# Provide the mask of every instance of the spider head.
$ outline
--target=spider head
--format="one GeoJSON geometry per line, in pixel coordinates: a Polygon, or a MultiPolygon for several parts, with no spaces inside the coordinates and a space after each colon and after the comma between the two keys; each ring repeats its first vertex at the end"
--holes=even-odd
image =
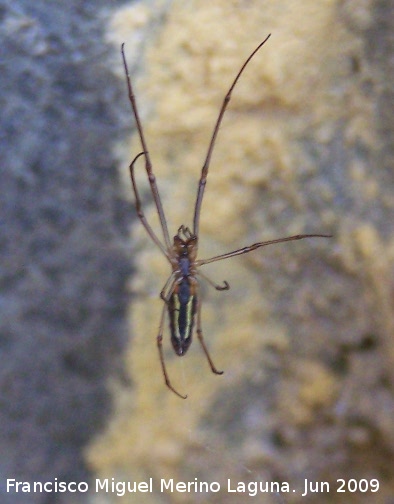
{"type": "Polygon", "coordinates": [[[196,257],[197,253],[198,244],[198,240],[197,236],[191,233],[190,229],[182,225],[179,229],[177,235],[174,236],[173,246],[174,250],[178,257],[187,257],[190,261],[194,261],[196,257]]]}

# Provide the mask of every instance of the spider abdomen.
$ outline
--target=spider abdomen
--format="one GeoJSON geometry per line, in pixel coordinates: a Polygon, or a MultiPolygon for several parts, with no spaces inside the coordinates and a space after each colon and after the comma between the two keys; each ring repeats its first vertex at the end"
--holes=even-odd
{"type": "Polygon", "coordinates": [[[190,283],[189,278],[184,277],[174,291],[169,300],[168,305],[168,309],[170,322],[171,340],[175,353],[180,356],[184,355],[187,351],[192,341],[192,337],[197,307],[197,297],[194,293],[194,290],[190,283]]]}

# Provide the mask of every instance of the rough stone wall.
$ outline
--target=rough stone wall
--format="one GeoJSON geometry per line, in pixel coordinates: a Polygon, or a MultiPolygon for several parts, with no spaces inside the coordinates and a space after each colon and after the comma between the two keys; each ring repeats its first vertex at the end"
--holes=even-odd
{"type": "Polygon", "coordinates": [[[0,2],[1,75],[0,80],[1,111],[0,156],[1,187],[0,204],[0,309],[1,313],[0,326],[0,502],[8,504],[68,502],[71,496],[48,494],[6,494],[6,477],[22,480],[86,480],[89,473],[82,455],[84,447],[105,423],[112,402],[108,389],[109,377],[120,374],[122,353],[127,335],[125,316],[127,297],[125,286],[132,266],[126,242],[130,213],[119,192],[117,164],[113,151],[114,141],[122,135],[122,87],[110,70],[113,54],[103,37],[106,20],[119,2],[76,1],[58,2],[16,0],[0,2]]]}

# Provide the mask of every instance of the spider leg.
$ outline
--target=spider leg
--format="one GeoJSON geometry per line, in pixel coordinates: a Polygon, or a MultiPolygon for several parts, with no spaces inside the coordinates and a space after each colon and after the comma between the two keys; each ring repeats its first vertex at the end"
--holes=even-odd
{"type": "Polygon", "coordinates": [[[168,305],[170,297],[174,290],[175,286],[178,282],[176,278],[178,272],[174,271],[173,271],[167,280],[162,289],[160,293],[160,298],[168,305]]]}
{"type": "Polygon", "coordinates": [[[307,238],[318,237],[329,238],[333,235],[319,234],[304,234],[302,235],[296,235],[283,238],[276,239],[263,242],[259,242],[252,245],[248,246],[223,254],[208,259],[204,259],[195,261],[196,267],[213,262],[222,260],[239,255],[247,253],[261,247],[284,242],[303,239],[307,238]]]}
{"type": "Polygon", "coordinates": [[[197,274],[198,275],[206,281],[217,290],[220,291],[228,290],[231,288],[230,287],[229,283],[225,280],[223,281],[223,285],[220,285],[215,283],[208,277],[200,271],[198,271],[197,274]]]}
{"type": "Polygon", "coordinates": [[[200,298],[198,298],[197,317],[197,335],[200,343],[208,361],[211,369],[214,374],[221,375],[223,374],[223,371],[221,371],[217,370],[211,358],[205,343],[201,326],[201,308],[202,304],[200,300],[200,298]]]}
{"type": "Polygon", "coordinates": [[[257,47],[249,56],[243,64],[231,85],[224,99],[212,134],[204,164],[202,170],[198,188],[194,214],[193,227],[193,231],[194,235],[198,236],[199,230],[199,223],[201,207],[203,197],[210,163],[215,143],[225,111],[230,101],[232,92],[245,68],[253,57],[266,42],[270,38],[270,33],[257,47]]]}
{"type": "Polygon", "coordinates": [[[166,368],[164,357],[163,347],[162,343],[163,337],[163,329],[165,317],[165,314],[167,306],[165,303],[163,306],[160,323],[158,336],[157,337],[157,344],[164,380],[167,387],[180,398],[185,399],[187,398],[187,395],[183,395],[178,392],[172,385],[169,378],[166,368]]]}
{"type": "MultiPolygon", "coordinates": [[[[161,200],[156,182],[155,176],[153,172],[152,165],[145,138],[142,125],[139,114],[135,97],[129,72],[125,56],[124,47],[124,42],[121,46],[121,51],[126,78],[128,91],[129,100],[131,105],[142,147],[143,153],[145,157],[145,166],[151,190],[158,214],[164,238],[165,244],[168,250],[171,248],[171,243],[169,235],[168,228],[161,200]]],[[[132,166],[140,155],[138,155],[133,161],[130,166],[130,171],[132,171],[132,166]]],[[[152,235],[144,224],[144,226],[152,238],[152,235]]],[[[154,240],[156,244],[158,240],[154,240]]]]}
{"type": "Polygon", "coordinates": [[[161,242],[157,236],[148,222],[142,209],[142,205],[138,189],[135,178],[134,169],[135,165],[137,161],[142,155],[146,155],[146,152],[141,152],[135,156],[129,167],[131,180],[134,193],[135,197],[135,206],[137,214],[141,222],[148,234],[155,244],[159,247],[162,252],[167,258],[169,261],[169,254],[166,248],[161,242]]]}

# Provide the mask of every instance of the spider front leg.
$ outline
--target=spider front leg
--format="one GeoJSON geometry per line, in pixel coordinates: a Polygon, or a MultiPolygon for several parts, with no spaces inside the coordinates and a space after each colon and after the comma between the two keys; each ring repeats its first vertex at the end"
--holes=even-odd
{"type": "Polygon", "coordinates": [[[208,361],[211,369],[213,373],[219,375],[221,375],[225,372],[217,370],[210,356],[204,340],[201,325],[201,306],[202,304],[199,297],[198,299],[197,314],[197,335],[200,343],[208,361]]]}
{"type": "Polygon", "coordinates": [[[167,308],[167,304],[164,304],[161,316],[159,331],[157,338],[157,344],[162,370],[162,371],[166,386],[174,393],[179,397],[183,399],[187,399],[187,395],[183,395],[178,392],[172,385],[168,376],[165,364],[163,348],[162,342],[163,338],[163,330],[165,317],[165,313],[167,308]]]}
{"type": "Polygon", "coordinates": [[[124,50],[124,42],[121,46],[121,51],[126,78],[129,100],[134,116],[142,148],[142,152],[135,157],[130,166],[130,172],[134,191],[136,199],[136,203],[137,211],[142,223],[154,242],[155,242],[168,258],[168,251],[171,247],[171,243],[166,220],[160,196],[152,166],[148,149],[139,113],[129,72],[124,50]],[[146,220],[141,209],[141,205],[134,177],[134,164],[141,155],[144,155],[145,161],[145,167],[151,191],[159,218],[165,243],[165,248],[160,242],[146,220]]]}
{"type": "Polygon", "coordinates": [[[232,93],[240,77],[248,64],[253,57],[267,41],[271,35],[269,34],[256,48],[248,57],[241,67],[232,83],[224,99],[213,131],[204,163],[202,168],[195,205],[193,224],[193,234],[197,236],[199,235],[199,225],[202,202],[206,185],[208,173],[212,155],[217,137],[221,124],[224,115],[231,98],[232,93]]]}

